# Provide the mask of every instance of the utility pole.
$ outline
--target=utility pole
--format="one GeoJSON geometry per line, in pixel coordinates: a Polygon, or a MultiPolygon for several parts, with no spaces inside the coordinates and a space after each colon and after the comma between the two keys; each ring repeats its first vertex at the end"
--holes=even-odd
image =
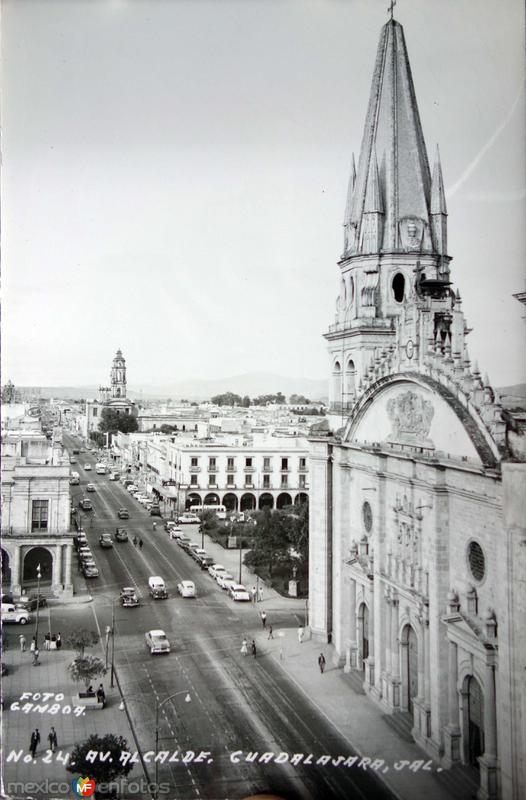
{"type": "Polygon", "coordinates": [[[40,593],[41,567],[40,562],[37,566],[37,606],[36,613],[35,636],[35,650],[39,649],[38,648],[39,618],[40,593]]]}
{"type": "Polygon", "coordinates": [[[113,599],[112,601],[112,613],[111,636],[111,640],[112,644],[111,649],[111,675],[110,684],[111,688],[114,688],[114,677],[115,673],[114,662],[115,638],[115,604],[113,599]]]}

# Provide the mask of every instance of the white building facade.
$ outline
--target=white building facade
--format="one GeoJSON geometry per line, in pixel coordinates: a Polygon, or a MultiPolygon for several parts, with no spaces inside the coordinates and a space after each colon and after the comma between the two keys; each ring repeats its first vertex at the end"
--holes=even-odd
{"type": "Polygon", "coordinates": [[[513,416],[504,412],[489,382],[469,360],[465,339],[468,331],[459,293],[452,290],[447,245],[447,212],[439,157],[430,173],[402,27],[393,19],[382,28],[358,168],[352,171],[345,218],[345,250],[338,264],[340,288],[335,319],[327,334],[331,373],[330,408],[341,426],[335,434],[311,438],[310,589],[310,626],[314,636],[334,643],[337,665],[359,674],[368,695],[388,713],[402,714],[415,739],[429,755],[446,767],[463,763],[477,786],[478,797],[517,800],[526,793],[524,664],[526,657],[526,635],[518,619],[526,610],[526,527],[524,446],[513,416]]]}

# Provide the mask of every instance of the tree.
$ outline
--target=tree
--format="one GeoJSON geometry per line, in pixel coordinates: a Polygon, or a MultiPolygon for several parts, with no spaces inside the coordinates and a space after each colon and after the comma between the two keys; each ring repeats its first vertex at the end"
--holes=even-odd
{"type": "Polygon", "coordinates": [[[266,566],[270,578],[272,575],[272,569],[275,564],[290,561],[290,547],[291,543],[290,528],[292,517],[279,510],[271,510],[267,508],[255,515],[256,527],[253,549],[245,556],[245,563],[249,566],[266,566]]]}
{"type": "Polygon", "coordinates": [[[92,441],[100,448],[104,447],[106,442],[104,434],[99,431],[91,431],[89,435],[91,441],[92,441]]]}
{"type": "Polygon", "coordinates": [[[251,403],[250,397],[247,395],[245,395],[242,400],[242,406],[246,408],[250,407],[251,403]]]}
{"type": "Polygon", "coordinates": [[[103,433],[109,432],[114,433],[118,431],[125,433],[133,432],[138,430],[138,425],[137,418],[132,414],[122,414],[111,408],[103,408],[101,418],[99,424],[99,431],[103,433]]]}
{"type": "Polygon", "coordinates": [[[130,759],[121,758],[122,753],[129,753],[130,749],[126,740],[122,736],[114,734],[107,734],[103,736],[92,734],[86,741],[80,744],[75,744],[66,770],[72,773],[92,778],[98,784],[105,784],[110,783],[119,777],[124,777],[132,770],[133,766],[130,759]],[[103,762],[100,758],[87,760],[90,753],[109,755],[103,762]]]}
{"type": "Polygon", "coordinates": [[[66,636],[65,642],[66,646],[75,650],[80,658],[84,657],[84,653],[86,648],[95,646],[98,642],[99,638],[96,632],[88,629],[80,629],[66,636]]]}
{"type": "Polygon", "coordinates": [[[67,666],[71,679],[78,683],[84,682],[86,688],[96,679],[107,672],[104,662],[98,657],[91,655],[79,656],[67,666]]]}
{"type": "Polygon", "coordinates": [[[308,405],[311,401],[304,396],[300,394],[291,394],[289,398],[289,404],[294,405],[308,405]]]}
{"type": "Polygon", "coordinates": [[[227,392],[222,394],[219,394],[211,398],[211,403],[216,405],[223,406],[227,406],[242,405],[242,398],[238,395],[230,391],[227,392]]]}

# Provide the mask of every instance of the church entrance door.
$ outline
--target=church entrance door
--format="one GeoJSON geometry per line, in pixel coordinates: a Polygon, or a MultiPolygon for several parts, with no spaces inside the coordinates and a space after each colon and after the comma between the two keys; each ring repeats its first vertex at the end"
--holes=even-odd
{"type": "Polygon", "coordinates": [[[468,680],[468,739],[467,754],[469,763],[473,766],[478,769],[479,765],[478,758],[484,753],[484,720],[483,695],[481,686],[475,677],[471,676],[468,680]]]}
{"type": "Polygon", "coordinates": [[[417,637],[412,627],[408,625],[407,640],[407,679],[408,701],[408,709],[411,714],[413,711],[413,700],[418,694],[418,646],[417,637]]]}
{"type": "Polygon", "coordinates": [[[361,642],[361,651],[362,669],[365,669],[364,661],[368,658],[369,654],[369,612],[366,604],[362,603],[359,616],[361,632],[360,638],[361,642]]]}

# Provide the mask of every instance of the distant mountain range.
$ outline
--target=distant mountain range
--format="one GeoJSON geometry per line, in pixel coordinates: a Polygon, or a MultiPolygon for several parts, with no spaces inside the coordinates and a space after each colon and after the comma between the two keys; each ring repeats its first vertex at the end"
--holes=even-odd
{"type": "MultiPolygon", "coordinates": [[[[184,399],[191,401],[202,401],[227,391],[231,391],[242,396],[247,395],[253,397],[264,394],[274,394],[281,391],[287,398],[294,393],[303,395],[312,400],[327,400],[328,392],[328,381],[305,378],[286,377],[269,373],[260,372],[245,374],[218,379],[199,379],[182,381],[167,385],[134,385],[128,392],[128,396],[133,400],[168,398],[173,400],[184,399]]],[[[44,398],[72,399],[93,398],[97,396],[99,386],[91,385],[78,386],[30,387],[16,386],[25,393],[32,391],[44,398]]]]}

